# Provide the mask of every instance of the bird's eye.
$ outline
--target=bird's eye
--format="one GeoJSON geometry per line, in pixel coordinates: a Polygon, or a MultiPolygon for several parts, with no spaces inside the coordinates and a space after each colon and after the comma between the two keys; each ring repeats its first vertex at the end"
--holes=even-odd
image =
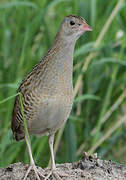
{"type": "Polygon", "coordinates": [[[78,25],[80,26],[82,24],[79,23],[78,25]]]}
{"type": "Polygon", "coordinates": [[[70,21],[70,25],[72,26],[76,24],[75,23],[74,21],[70,21]]]}

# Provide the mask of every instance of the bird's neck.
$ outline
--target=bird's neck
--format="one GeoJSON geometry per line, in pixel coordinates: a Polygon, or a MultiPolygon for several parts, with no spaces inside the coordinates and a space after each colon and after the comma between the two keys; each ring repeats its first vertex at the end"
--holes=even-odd
{"type": "Polygon", "coordinates": [[[58,83],[65,84],[62,82],[64,82],[70,86],[70,84],[72,88],[72,79],[73,61],[73,55],[75,43],[73,40],[73,42],[69,42],[64,40],[61,38],[57,36],[54,42],[48,52],[46,56],[45,61],[48,61],[48,65],[50,72],[48,74],[48,78],[53,79],[58,83]]]}
{"type": "Polygon", "coordinates": [[[73,56],[75,44],[76,41],[67,39],[68,38],[64,38],[58,33],[56,36],[56,37],[53,44],[52,45],[49,51],[49,55],[50,54],[55,58],[51,58],[54,62],[55,60],[57,64],[59,60],[59,62],[60,64],[62,60],[62,63],[68,62],[69,60],[69,63],[73,64],[73,56]]]}
{"type": "Polygon", "coordinates": [[[73,55],[74,51],[75,43],[74,41],[69,41],[65,39],[64,39],[57,35],[51,49],[52,53],[50,54],[54,54],[54,55],[52,59],[53,63],[55,62],[55,66],[58,66],[58,70],[60,71],[67,66],[69,70],[69,74],[71,72],[72,74],[73,64],[73,55]]]}

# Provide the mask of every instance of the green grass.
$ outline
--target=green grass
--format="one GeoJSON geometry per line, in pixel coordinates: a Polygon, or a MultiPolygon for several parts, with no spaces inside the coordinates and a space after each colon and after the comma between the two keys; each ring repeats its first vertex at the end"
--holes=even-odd
{"type": "MultiPolygon", "coordinates": [[[[18,87],[21,81],[37,62],[44,56],[51,44],[59,27],[60,23],[65,16],[71,14],[76,14],[85,18],[89,25],[93,26],[93,31],[85,33],[78,41],[76,45],[74,57],[74,71],[73,76],[74,92],[76,95],[71,114],[67,122],[64,130],[60,140],[60,135],[58,132],[56,139],[58,146],[58,150],[56,154],[56,162],[71,162],[80,158],[82,152],[85,151],[92,153],[97,152],[99,156],[105,159],[111,159],[122,163],[126,163],[125,153],[126,149],[125,141],[126,139],[126,89],[126,28],[126,14],[125,12],[126,4],[125,0],[102,1],[94,0],[76,0],[72,1],[62,0],[39,0],[35,1],[11,0],[1,0],[0,5],[0,92],[0,167],[6,166],[10,163],[21,161],[28,163],[29,161],[25,141],[17,142],[13,140],[10,125],[14,99],[18,87]],[[120,37],[118,36],[119,32],[124,34],[120,37]],[[57,142],[58,137],[60,143],[57,142]],[[117,3],[120,3],[118,7],[117,3]]],[[[50,154],[48,144],[48,139],[46,136],[37,138],[32,135],[31,140],[33,154],[36,164],[43,167],[48,165],[50,154]]]]}

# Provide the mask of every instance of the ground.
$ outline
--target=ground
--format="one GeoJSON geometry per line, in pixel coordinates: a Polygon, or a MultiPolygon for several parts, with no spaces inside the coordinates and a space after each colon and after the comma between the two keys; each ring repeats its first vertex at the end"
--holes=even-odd
{"type": "MultiPolygon", "coordinates": [[[[63,176],[60,176],[62,180],[126,180],[126,166],[124,165],[119,164],[115,162],[104,160],[98,159],[100,158],[90,156],[88,157],[84,154],[81,160],[77,162],[72,163],[58,164],[56,165],[57,169],[57,172],[61,174],[63,176]]],[[[22,180],[26,171],[29,166],[28,164],[24,164],[20,162],[19,163],[11,164],[6,168],[0,168],[0,180],[22,180]]],[[[38,167],[38,170],[45,176],[49,175],[50,169],[51,168],[47,168],[43,169],[40,167],[38,167]]],[[[33,172],[32,170],[27,178],[27,180],[35,180],[34,170],[33,172]]],[[[56,178],[52,176],[51,176],[47,179],[49,180],[53,180],[56,178]]]]}

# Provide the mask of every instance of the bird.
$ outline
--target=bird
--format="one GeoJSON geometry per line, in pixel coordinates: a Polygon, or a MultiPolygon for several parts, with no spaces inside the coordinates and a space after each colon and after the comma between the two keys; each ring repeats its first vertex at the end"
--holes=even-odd
{"type": "Polygon", "coordinates": [[[44,57],[37,63],[24,79],[21,83],[16,93],[20,93],[22,97],[23,111],[22,114],[20,100],[18,94],[15,98],[14,106],[12,114],[11,127],[13,134],[14,140],[19,141],[25,139],[27,145],[30,161],[30,165],[25,175],[24,180],[26,179],[31,169],[33,169],[35,173],[38,180],[40,180],[40,176],[43,176],[37,169],[32,155],[31,146],[24,126],[23,113],[26,120],[27,127],[29,135],[42,135],[40,136],[48,135],[49,137],[48,141],[50,149],[51,155],[51,166],[52,172],[56,172],[56,166],[55,164],[53,147],[54,141],[54,136],[56,132],[67,120],[70,114],[72,107],[74,97],[73,94],[72,73],[73,69],[73,57],[75,44],[77,40],[84,32],[88,31],[92,31],[92,29],[86,22],[83,18],[77,15],[72,14],[65,17],[62,22],[56,35],[54,41],[44,57]]]}

